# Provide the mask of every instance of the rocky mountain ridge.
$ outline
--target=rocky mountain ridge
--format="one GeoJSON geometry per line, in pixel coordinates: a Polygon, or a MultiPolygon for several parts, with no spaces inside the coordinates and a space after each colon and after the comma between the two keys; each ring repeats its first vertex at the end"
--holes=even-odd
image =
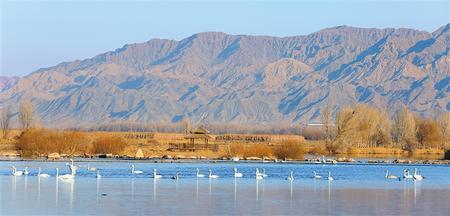
{"type": "Polygon", "coordinates": [[[146,123],[155,122],[177,122],[187,115],[193,120],[214,123],[251,125],[277,124],[288,125],[320,121],[320,111],[331,98],[336,110],[343,106],[364,103],[391,110],[400,104],[405,104],[412,110],[422,115],[430,115],[450,110],[449,92],[450,88],[450,23],[431,33],[412,29],[379,29],[342,26],[325,29],[305,36],[283,37],[233,35],[217,32],[199,33],[179,41],[159,39],[154,39],[144,43],[126,45],[121,48],[88,59],[62,63],[53,67],[41,69],[19,79],[16,84],[0,92],[0,106],[16,106],[24,99],[31,99],[44,124],[66,126],[99,124],[118,121],[146,123]]]}

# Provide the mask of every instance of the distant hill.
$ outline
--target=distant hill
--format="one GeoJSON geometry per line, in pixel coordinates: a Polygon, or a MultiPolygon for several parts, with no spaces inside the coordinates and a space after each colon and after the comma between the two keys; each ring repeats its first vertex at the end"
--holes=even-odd
{"type": "Polygon", "coordinates": [[[101,124],[116,121],[157,122],[179,122],[185,115],[196,121],[202,116],[205,122],[248,125],[275,124],[289,125],[305,122],[320,122],[320,112],[331,97],[336,110],[341,106],[365,103],[382,108],[394,109],[401,102],[415,112],[426,115],[450,110],[449,92],[450,88],[450,23],[431,33],[407,28],[393,29],[356,28],[345,26],[324,29],[308,35],[288,37],[233,35],[217,32],[198,33],[180,41],[156,39],[143,43],[125,45],[121,48],[88,59],[62,63],[53,67],[41,69],[21,78],[12,87],[1,83],[0,106],[16,105],[26,98],[30,98],[38,111],[44,124],[65,126],[101,124]]]}

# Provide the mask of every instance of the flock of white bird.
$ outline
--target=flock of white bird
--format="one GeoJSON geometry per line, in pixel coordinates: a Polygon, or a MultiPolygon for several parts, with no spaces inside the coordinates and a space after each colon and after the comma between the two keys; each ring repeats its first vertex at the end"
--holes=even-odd
{"type": "MultiPolygon", "coordinates": [[[[389,174],[387,169],[385,173],[385,178],[390,179],[407,179],[421,180],[424,178],[418,170],[414,168],[414,172],[412,175],[409,170],[405,169],[402,177],[398,177],[394,175],[389,174]]],[[[73,160],[71,160],[71,163],[66,163],[70,171],[70,174],[59,175],[59,168],[56,168],[56,178],[63,180],[72,180],[75,178],[76,172],[79,167],[75,165],[73,160]]],[[[28,167],[25,167],[23,171],[19,171],[15,166],[12,166],[12,175],[14,176],[29,175],[28,167]]],[[[261,173],[258,168],[256,168],[255,177],[258,181],[268,177],[264,168],[261,173]]],[[[96,178],[101,178],[100,170],[94,167],[91,167],[88,162],[87,169],[89,171],[96,171],[96,178]]],[[[234,168],[234,178],[240,178],[244,177],[243,173],[239,172],[237,168],[234,168]]],[[[40,167],[38,167],[38,172],[37,176],[45,178],[50,177],[50,174],[42,173],[40,167]]],[[[144,172],[140,170],[136,170],[134,165],[131,165],[131,174],[143,174],[144,172]]],[[[157,173],[157,169],[153,169],[152,178],[157,179],[163,178],[163,176],[157,173]]],[[[209,169],[207,177],[210,179],[216,179],[220,177],[212,173],[212,169],[209,169]]],[[[285,179],[289,181],[294,181],[294,175],[292,170],[285,179]]],[[[312,178],[317,179],[322,179],[322,176],[315,171],[313,171],[312,178]]],[[[200,169],[197,167],[196,177],[201,178],[206,177],[205,175],[200,173],[200,169]]],[[[329,181],[333,181],[334,179],[329,171],[325,179],[329,181]]],[[[177,180],[181,177],[178,172],[173,176],[171,176],[171,179],[177,180]]]]}
{"type": "Polygon", "coordinates": [[[406,180],[411,179],[419,181],[423,180],[426,177],[422,176],[421,172],[416,169],[418,168],[415,168],[413,174],[411,174],[409,169],[407,169],[403,170],[403,175],[400,177],[391,174],[390,175],[388,170],[385,171],[385,178],[390,179],[396,179],[400,180],[404,179],[406,180]]]}

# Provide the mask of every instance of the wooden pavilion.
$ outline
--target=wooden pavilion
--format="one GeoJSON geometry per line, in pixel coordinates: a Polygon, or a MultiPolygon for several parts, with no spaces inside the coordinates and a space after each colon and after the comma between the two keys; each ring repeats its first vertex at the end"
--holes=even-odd
{"type": "Polygon", "coordinates": [[[202,127],[197,128],[189,131],[184,137],[185,140],[188,140],[184,143],[170,143],[169,146],[169,150],[174,151],[186,151],[207,150],[218,151],[218,145],[216,144],[209,144],[209,140],[213,138],[210,134],[210,133],[206,128],[202,127]]]}

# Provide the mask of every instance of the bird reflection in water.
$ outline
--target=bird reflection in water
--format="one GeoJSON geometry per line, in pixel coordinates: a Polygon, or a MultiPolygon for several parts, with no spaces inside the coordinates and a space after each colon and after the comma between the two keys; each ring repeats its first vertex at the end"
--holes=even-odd
{"type": "Polygon", "coordinates": [[[102,178],[97,178],[96,189],[96,200],[98,205],[99,200],[100,192],[99,194],[100,184],[100,179],[102,178]]]}
{"type": "Polygon", "coordinates": [[[73,209],[74,197],[74,181],[69,181],[68,184],[69,182],[70,192],[70,207],[71,213],[73,209]]]}
{"type": "Polygon", "coordinates": [[[131,198],[133,202],[134,200],[134,188],[135,180],[133,177],[131,180],[131,198]]]}
{"type": "Polygon", "coordinates": [[[38,177],[38,203],[40,204],[41,199],[41,195],[40,191],[41,187],[41,179],[42,178],[38,177]]]}
{"type": "Polygon", "coordinates": [[[414,193],[414,204],[417,204],[417,199],[420,195],[420,186],[421,182],[419,181],[414,181],[413,191],[414,193]]]}
{"type": "Polygon", "coordinates": [[[199,180],[200,179],[196,178],[196,199],[197,203],[199,199],[199,180]]]}
{"type": "Polygon", "coordinates": [[[236,209],[237,199],[237,180],[238,179],[234,178],[234,206],[236,209]]]}
{"type": "Polygon", "coordinates": [[[156,199],[157,191],[156,192],[157,184],[156,186],[157,182],[157,179],[153,179],[153,203],[155,204],[156,203],[156,199]]]}
{"type": "Polygon", "coordinates": [[[259,181],[260,180],[256,179],[256,199],[258,202],[259,198],[259,181]]]}
{"type": "Polygon", "coordinates": [[[58,206],[58,200],[59,196],[58,198],[59,194],[58,195],[59,191],[59,182],[57,176],[55,179],[56,184],[55,182],[55,206],[58,206]]]}
{"type": "Polygon", "coordinates": [[[292,207],[293,197],[293,181],[290,181],[290,204],[292,207]]]}
{"type": "Polygon", "coordinates": [[[212,181],[210,177],[209,179],[209,200],[211,200],[212,190],[212,181]]]}

